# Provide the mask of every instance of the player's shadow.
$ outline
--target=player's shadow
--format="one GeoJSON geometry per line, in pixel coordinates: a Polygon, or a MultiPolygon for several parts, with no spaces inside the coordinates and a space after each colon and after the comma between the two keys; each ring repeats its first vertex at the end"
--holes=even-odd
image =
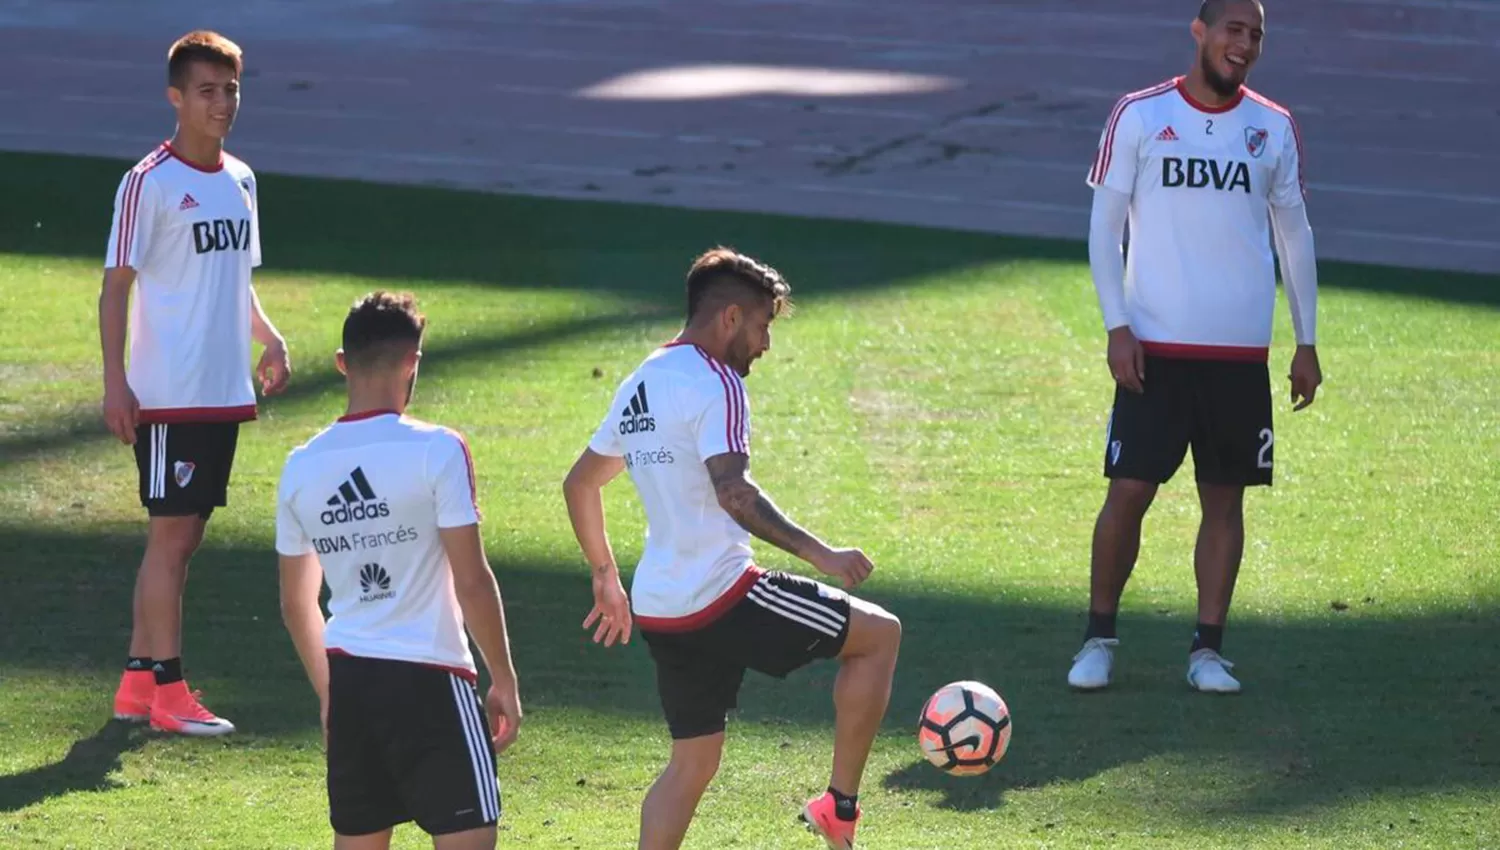
{"type": "Polygon", "coordinates": [[[142,747],[150,735],[139,726],[111,720],[106,722],[93,734],[75,742],[61,760],[18,773],[0,776],[0,813],[17,811],[51,798],[81,791],[102,791],[117,787],[119,783],[110,776],[121,768],[122,755],[142,747]]]}

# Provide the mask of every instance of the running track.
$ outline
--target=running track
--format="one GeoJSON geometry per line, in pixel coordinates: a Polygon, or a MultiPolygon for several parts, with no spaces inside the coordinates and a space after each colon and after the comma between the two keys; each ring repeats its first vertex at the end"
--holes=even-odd
{"type": "MultiPolygon", "coordinates": [[[[161,93],[164,48],[194,25],[220,29],[244,45],[250,63],[243,109],[230,146],[260,171],[326,175],[560,196],[842,217],[1074,238],[1086,235],[1089,194],[1083,182],[1103,120],[1117,96],[1186,69],[1193,0],[798,0],[150,0],[11,0],[0,6],[0,148],[139,158],[172,129],[161,93]],[[675,78],[711,90],[691,99],[644,99],[624,75],[723,65],[794,69],[731,97],[704,75],[675,78]],[[916,83],[914,92],[846,94],[850,72],[863,72],[881,85],[916,83]]],[[[1304,134],[1311,211],[1322,257],[1500,273],[1500,3],[1471,0],[1270,0],[1267,51],[1252,80],[1258,90],[1293,109],[1304,134]]]]}

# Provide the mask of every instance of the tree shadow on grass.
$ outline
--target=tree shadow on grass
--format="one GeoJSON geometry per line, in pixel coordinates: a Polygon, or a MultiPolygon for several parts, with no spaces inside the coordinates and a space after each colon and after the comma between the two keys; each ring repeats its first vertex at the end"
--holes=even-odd
{"type": "MultiPolygon", "coordinates": [[[[867,781],[898,791],[936,795],[935,805],[964,811],[1001,807],[1010,791],[1087,780],[1106,772],[1150,770],[1142,763],[1165,760],[1175,775],[1203,773],[1204,797],[1195,810],[1206,814],[1289,813],[1383,792],[1419,793],[1451,789],[1500,787],[1500,649],[1491,638],[1496,611],[1475,609],[1409,617],[1387,616],[1376,599],[1317,621],[1237,618],[1224,647],[1247,688],[1239,697],[1210,697],[1189,692],[1183,678],[1191,617],[1125,611],[1116,684],[1103,694],[1073,694],[1063,680],[1084,623],[1077,610],[1022,600],[1002,585],[990,599],[914,590],[879,580],[864,594],[903,617],[906,638],[884,734],[912,753],[905,766],[867,781]],[[927,695],[946,682],[970,678],[987,682],[1005,695],[1014,716],[1014,738],[1006,759],[983,778],[948,778],[917,759],[915,717],[927,695]],[[1235,794],[1210,793],[1216,782],[1235,782],[1235,794]]],[[[315,703],[280,622],[271,548],[211,544],[196,559],[188,593],[185,642],[187,673],[242,730],[229,745],[269,737],[316,737],[315,703]]],[[[10,554],[8,593],[0,603],[0,656],[27,667],[112,681],[126,640],[132,571],[119,569],[142,545],[134,536],[83,533],[0,526],[0,546],[10,554]]],[[[578,627],[589,601],[588,576],[568,564],[518,559],[498,551],[492,561],[506,599],[513,644],[532,720],[562,716],[573,707],[660,723],[650,659],[641,641],[605,652],[578,627]]],[[[763,724],[829,732],[834,666],[823,663],[781,680],[749,676],[734,724],[763,724]]],[[[98,770],[44,769],[0,780],[8,799],[37,799],[70,775],[89,780],[98,770]]]]}
{"type": "Polygon", "coordinates": [[[105,791],[118,786],[109,776],[120,769],[122,756],[143,746],[150,735],[140,726],[109,719],[92,736],[76,741],[60,761],[14,774],[0,776],[0,813],[18,811],[50,798],[80,791],[105,791]]]}
{"type": "MultiPolygon", "coordinates": [[[[450,189],[264,174],[259,178],[268,271],[293,271],[398,280],[455,280],[507,287],[607,292],[674,307],[680,300],[681,277],[691,256],[717,243],[737,246],[780,268],[800,295],[815,297],[873,291],[916,278],[992,263],[1033,260],[1087,263],[1083,232],[1074,240],[1032,238],[862,222],[506,195],[450,189]]],[[[129,162],[102,158],[0,152],[0,195],[14,201],[0,207],[0,253],[101,258],[111,218],[110,201],[129,162]]],[[[1351,263],[1322,262],[1319,285],[1495,308],[1500,307],[1500,288],[1494,276],[1413,270],[1351,263]]]]}
{"type": "MultiPolygon", "coordinates": [[[[634,309],[546,322],[519,329],[486,334],[476,334],[434,342],[425,346],[422,371],[425,380],[431,380],[448,370],[460,368],[473,363],[521,353],[542,346],[555,344],[600,331],[640,328],[673,316],[665,307],[642,306],[634,309]]],[[[0,470],[24,463],[62,449],[75,448],[84,442],[113,440],[96,409],[63,413],[46,421],[0,437],[0,470]]],[[[344,377],[335,370],[324,368],[309,372],[299,371],[283,393],[274,397],[258,399],[261,409],[266,412],[297,405],[343,389],[344,377]]]]}

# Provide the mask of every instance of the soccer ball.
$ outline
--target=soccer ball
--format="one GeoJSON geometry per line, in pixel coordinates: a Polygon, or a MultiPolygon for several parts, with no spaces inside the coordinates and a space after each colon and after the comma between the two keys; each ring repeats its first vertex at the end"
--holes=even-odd
{"type": "Polygon", "coordinates": [[[918,733],[919,746],[928,761],[948,774],[958,776],[975,776],[985,773],[1003,758],[1011,738],[1011,718],[1005,702],[993,689],[977,681],[959,681],[945,685],[932,695],[922,709],[918,733]]]}

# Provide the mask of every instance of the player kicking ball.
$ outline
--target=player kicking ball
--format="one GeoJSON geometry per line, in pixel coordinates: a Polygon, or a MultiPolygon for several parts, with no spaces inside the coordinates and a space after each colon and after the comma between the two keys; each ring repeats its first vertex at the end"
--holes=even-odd
{"type": "Polygon", "coordinates": [[[1317,273],[1314,241],[1305,206],[1300,136],[1289,111],[1243,85],[1263,49],[1264,9],[1257,0],[1207,0],[1191,27],[1198,51],[1189,73],[1120,98],[1107,121],[1088,180],[1094,191],[1089,247],[1091,268],[1108,336],[1107,358],[1116,386],[1105,449],[1104,474],[1111,480],[1093,535],[1089,619],[1084,644],[1067,677],[1071,686],[1088,691],[1111,682],[1119,602],[1138,555],[1143,519],[1160,485],[1172,478],[1191,446],[1202,517],[1193,558],[1198,594],[1197,624],[1187,664],[1187,682],[1199,692],[1238,693],[1242,687],[1219,652],[1244,547],[1244,489],[1272,484],[1274,433],[1268,357],[1276,297],[1274,234],[1297,344],[1288,375],[1294,412],[1311,404],[1322,379],[1315,344],[1317,273]],[[1121,258],[1126,219],[1131,227],[1128,261],[1121,258]]]}
{"type": "Polygon", "coordinates": [[[345,319],[337,366],[347,379],[347,413],[288,456],[278,490],[276,530],[283,619],[320,703],[327,751],[327,790],[336,850],[385,850],[396,824],[412,820],[432,837],[437,850],[494,848],[501,809],[494,758],[515,740],[522,717],[501,597],[481,543],[474,468],[466,442],[457,432],[405,416],[414,389],[425,321],[411,296],[376,292],[356,302],[345,319]],[[477,672],[465,633],[466,627],[494,681],[482,705],[475,690],[477,672]],[[323,580],[331,590],[326,624],[318,602],[323,580]]]}
{"type": "Polygon", "coordinates": [[[107,427],[120,441],[134,447],[141,501],[148,514],[146,545],[134,589],[129,654],[113,702],[114,718],[184,735],[211,736],[234,732],[234,724],[206,709],[183,680],[181,628],[183,596],[190,559],[200,546],[214,509],[225,505],[241,424],[258,416],[250,362],[252,339],[264,347],[256,372],[266,396],[282,392],[290,374],[286,343],[264,313],[252,284],[252,269],[261,264],[257,182],[252,169],[223,149],[240,104],[241,48],[217,33],[197,30],[176,41],[168,51],[166,97],[176,112],[177,132],[128,171],[117,189],[99,306],[104,392],[101,410],[107,427]]]}
{"type": "Polygon", "coordinates": [[[750,412],[743,378],[771,345],[771,323],[790,309],[790,288],[774,269],[722,247],[699,256],[687,274],[687,323],[677,339],[651,353],[621,384],[602,422],[563,485],[572,526],[592,570],[593,608],[582,624],[605,646],[629,642],[634,622],[654,657],[661,703],[673,742],[669,763],[643,800],[639,849],[674,850],[681,845],[699,801],[720,765],[728,711],[735,707],[746,669],[781,678],[819,659],[837,659],[840,666],[833,692],[836,714],[832,776],[826,793],[806,803],[801,818],[831,848],[852,849],[860,812],[857,797],[866,760],[888,704],[901,635],[900,621],[884,610],[828,585],[755,565],[750,543],[752,535],[797,556],[850,590],[866,579],[874,567],[859,549],[834,549],[789,520],[749,476],[750,412]],[[606,532],[601,489],[627,469],[647,514],[648,538],[628,598],[606,532]]]}

